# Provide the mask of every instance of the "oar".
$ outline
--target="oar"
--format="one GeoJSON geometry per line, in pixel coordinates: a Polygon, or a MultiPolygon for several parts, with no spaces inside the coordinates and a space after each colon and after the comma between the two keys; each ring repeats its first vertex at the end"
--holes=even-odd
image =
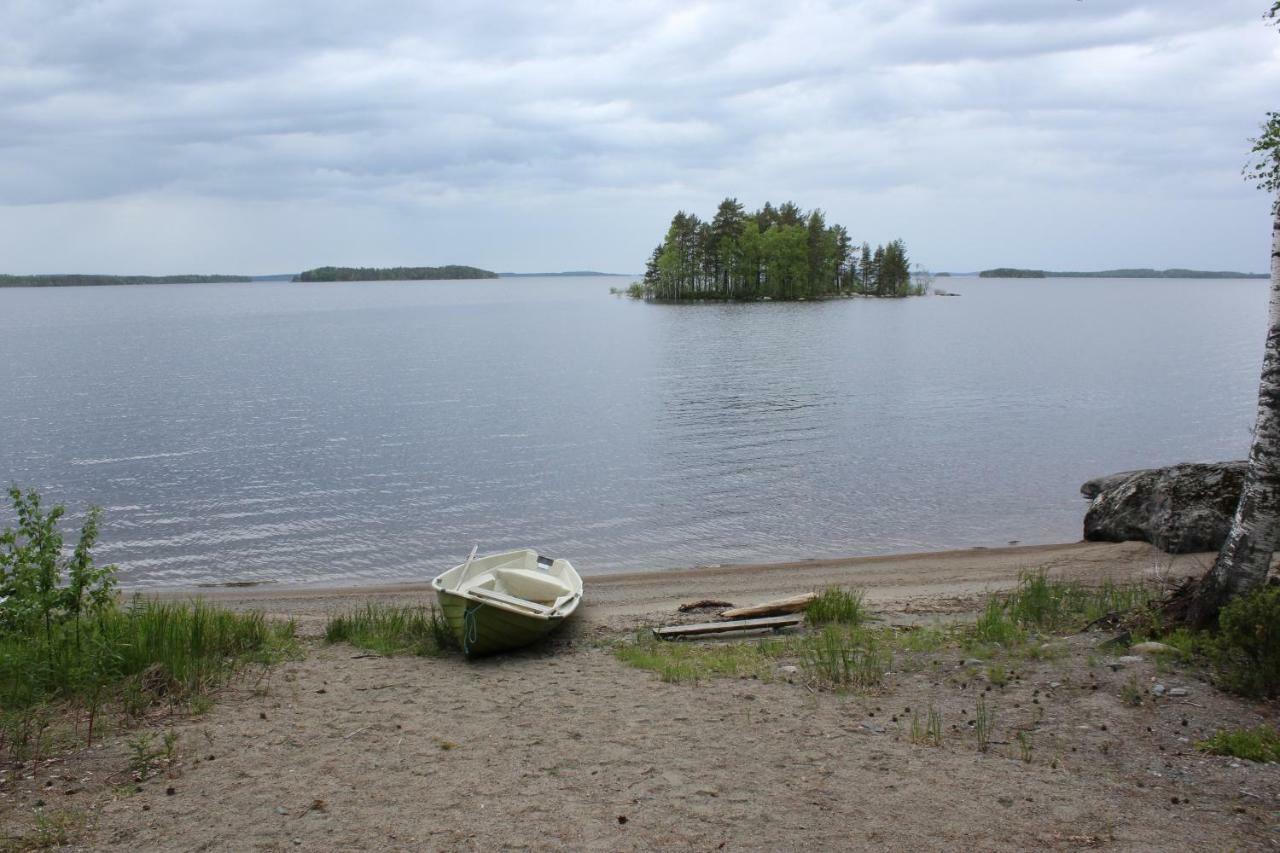
{"type": "Polygon", "coordinates": [[[478,542],[472,548],[467,559],[464,564],[463,571],[459,576],[460,580],[466,577],[467,571],[474,559],[478,550],[478,542]]]}

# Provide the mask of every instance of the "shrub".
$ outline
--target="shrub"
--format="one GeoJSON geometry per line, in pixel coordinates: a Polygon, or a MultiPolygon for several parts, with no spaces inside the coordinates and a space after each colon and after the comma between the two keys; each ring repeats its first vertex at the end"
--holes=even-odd
{"type": "Polygon", "coordinates": [[[1235,599],[1222,609],[1219,621],[1220,633],[1215,644],[1216,656],[1224,687],[1251,696],[1274,696],[1280,693],[1280,588],[1272,586],[1235,599]]]}

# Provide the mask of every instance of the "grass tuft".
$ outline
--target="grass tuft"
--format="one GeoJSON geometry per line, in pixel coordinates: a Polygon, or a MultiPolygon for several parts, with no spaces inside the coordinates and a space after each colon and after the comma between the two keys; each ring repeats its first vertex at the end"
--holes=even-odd
{"type": "Polygon", "coordinates": [[[813,682],[826,686],[864,688],[878,686],[892,664],[892,653],[884,647],[876,634],[866,630],[844,628],[830,624],[822,632],[798,638],[796,648],[802,669],[813,682]]]}
{"type": "Polygon", "coordinates": [[[1196,744],[1198,749],[1212,754],[1230,756],[1258,762],[1280,762],[1280,732],[1265,724],[1252,729],[1220,730],[1210,738],[1196,744]]]}
{"type": "Polygon", "coordinates": [[[371,603],[362,608],[331,618],[325,626],[324,640],[328,643],[345,642],[387,656],[410,654],[421,656],[436,656],[456,646],[455,639],[444,616],[433,607],[399,607],[371,603]]]}
{"type": "Polygon", "coordinates": [[[839,587],[831,586],[821,591],[815,599],[809,603],[806,609],[806,621],[811,625],[840,624],[854,626],[860,625],[865,621],[867,616],[864,604],[864,593],[860,590],[846,590],[839,587]]]}

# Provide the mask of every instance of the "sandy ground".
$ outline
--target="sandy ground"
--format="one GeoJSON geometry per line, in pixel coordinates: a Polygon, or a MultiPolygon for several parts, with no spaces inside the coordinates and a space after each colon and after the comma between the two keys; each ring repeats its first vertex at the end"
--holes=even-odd
{"type": "MultiPolygon", "coordinates": [[[[1280,768],[1201,754],[1191,744],[1221,726],[1251,726],[1276,717],[1276,706],[1225,697],[1188,672],[1171,671],[1152,660],[1121,663],[1097,647],[1106,635],[1086,634],[1064,639],[1061,659],[1019,662],[1006,686],[991,685],[949,650],[895,674],[875,692],[838,695],[786,680],[723,679],[674,686],[619,662],[608,648],[639,626],[672,620],[679,602],[713,597],[743,604],[834,583],[864,587],[873,610],[899,622],[963,616],[984,591],[1011,585],[1020,570],[1039,568],[1084,579],[1192,572],[1204,558],[1168,559],[1145,546],[1082,544],[587,578],[587,605],[564,634],[534,649],[471,664],[459,658],[383,658],[309,639],[306,657],[226,688],[216,708],[200,718],[156,718],[153,730],[178,732],[177,762],[136,789],[127,776],[127,735],[0,781],[0,822],[27,828],[35,805],[73,816],[75,844],[92,849],[198,850],[389,849],[769,850],[970,848],[1265,849],[1280,846],[1280,768]],[[934,704],[944,715],[943,746],[912,745],[907,710],[934,704]],[[1159,682],[1186,690],[1183,698],[1151,698],[1135,708],[1121,700],[1124,686],[1159,682]],[[979,753],[969,725],[979,694],[994,712],[992,749],[979,753]],[[1023,731],[1030,754],[1014,742],[1023,731]]],[[[424,585],[355,590],[238,589],[201,592],[229,606],[292,615],[314,636],[327,614],[370,600],[428,602],[424,585]]]]}

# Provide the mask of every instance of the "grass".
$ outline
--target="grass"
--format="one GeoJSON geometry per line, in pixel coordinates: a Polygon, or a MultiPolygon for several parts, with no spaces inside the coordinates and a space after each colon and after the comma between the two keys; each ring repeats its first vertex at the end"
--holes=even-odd
{"type": "Polygon", "coordinates": [[[325,628],[324,638],[327,643],[345,642],[387,656],[410,654],[422,656],[436,656],[457,646],[446,618],[433,607],[400,607],[378,604],[369,604],[362,608],[330,619],[325,628]]]}
{"type": "Polygon", "coordinates": [[[1141,583],[1117,583],[1108,581],[1096,586],[1053,578],[1042,571],[1022,573],[1016,588],[1005,598],[1004,606],[1011,620],[1024,627],[1048,631],[1076,629],[1109,615],[1127,613],[1144,609],[1154,600],[1156,593],[1152,587],[1141,583]]]}
{"type": "Polygon", "coordinates": [[[1212,754],[1230,756],[1258,762],[1280,762],[1280,732],[1271,726],[1261,725],[1252,729],[1220,730],[1211,737],[1196,744],[1198,749],[1212,754]]]}
{"type": "Polygon", "coordinates": [[[698,644],[675,641],[660,641],[648,634],[640,634],[634,643],[620,646],[614,651],[618,659],[632,666],[657,673],[662,681],[670,683],[694,683],[716,677],[754,676],[766,680],[771,678],[786,648],[785,641],[775,639],[698,644]]]}
{"type": "Polygon", "coordinates": [[[830,625],[820,632],[799,638],[795,647],[802,669],[812,682],[825,686],[864,688],[878,686],[892,664],[892,655],[875,632],[857,628],[851,629],[830,625]]]}
{"type": "Polygon", "coordinates": [[[108,708],[120,709],[128,717],[139,717],[157,703],[166,702],[172,710],[205,696],[242,667],[255,663],[268,664],[295,649],[294,624],[272,625],[259,613],[234,613],[197,602],[193,604],[159,602],[136,598],[129,607],[102,609],[91,619],[55,624],[34,633],[0,633],[0,752],[20,759],[46,746],[51,720],[73,707],[78,723],[81,712],[87,712],[86,739],[91,743],[97,719],[108,708]]]}
{"type": "Polygon", "coordinates": [[[867,617],[862,590],[847,590],[832,586],[821,591],[814,600],[809,603],[805,611],[807,623],[811,625],[837,624],[854,626],[861,625],[867,617]]]}
{"type": "Polygon", "coordinates": [[[990,744],[993,722],[992,715],[988,708],[984,697],[980,695],[977,701],[974,724],[974,729],[979,751],[984,752],[988,751],[990,744]]]}
{"type": "Polygon", "coordinates": [[[17,853],[21,851],[47,850],[72,844],[83,829],[86,822],[86,815],[80,811],[65,809],[46,810],[42,809],[35,812],[35,824],[31,832],[21,836],[0,835],[0,853],[17,853]]]}
{"type": "Polygon", "coordinates": [[[922,721],[917,713],[913,712],[912,716],[910,737],[913,744],[921,745],[942,746],[942,720],[940,711],[931,704],[928,709],[926,718],[922,721]]]}

